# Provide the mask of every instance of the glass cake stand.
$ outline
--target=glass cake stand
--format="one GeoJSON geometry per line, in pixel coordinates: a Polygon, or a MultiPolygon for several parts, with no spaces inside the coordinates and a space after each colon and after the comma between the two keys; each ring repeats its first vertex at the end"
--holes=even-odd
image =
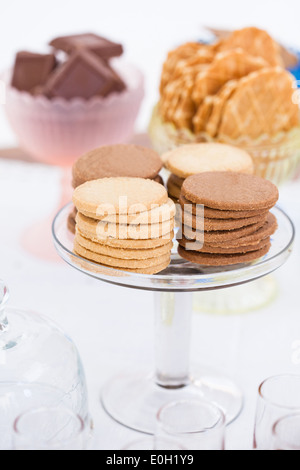
{"type": "Polygon", "coordinates": [[[241,412],[243,405],[243,395],[239,388],[228,379],[203,369],[198,377],[191,372],[189,356],[192,319],[193,292],[200,292],[240,285],[258,279],[271,273],[285,263],[291,252],[295,234],[293,223],[282,210],[276,207],[273,211],[277,218],[279,227],[273,238],[271,250],[266,256],[255,262],[223,268],[206,268],[190,263],[179,257],[175,243],[170,266],[159,275],[142,275],[117,270],[91,262],[73,253],[73,236],[67,229],[67,218],[71,208],[70,203],[60,211],[53,222],[53,231],[54,243],[59,255],[72,267],[101,281],[129,288],[153,291],[155,299],[155,317],[156,369],[155,374],[146,375],[122,374],[111,380],[104,388],[102,395],[102,402],[105,409],[116,421],[133,429],[150,434],[155,432],[155,417],[158,409],[169,401],[200,396],[219,405],[225,412],[228,423],[232,422],[241,412]]]}

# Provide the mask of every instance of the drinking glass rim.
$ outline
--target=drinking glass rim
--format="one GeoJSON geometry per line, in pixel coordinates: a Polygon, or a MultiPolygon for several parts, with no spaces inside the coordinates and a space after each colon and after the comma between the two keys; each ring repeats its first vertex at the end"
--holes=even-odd
{"type": "MultiPolygon", "coordinates": [[[[25,416],[36,413],[47,411],[47,412],[52,411],[62,411],[67,412],[71,417],[71,415],[77,419],[80,424],[78,431],[73,435],[75,436],[63,440],[64,443],[67,444],[72,442],[79,437],[85,430],[85,424],[83,419],[71,409],[67,407],[62,407],[56,406],[52,407],[43,406],[39,407],[33,407],[25,411],[18,416],[15,420],[13,426],[13,431],[18,437],[27,436],[19,430],[18,426],[20,422],[25,416]]],[[[51,442],[51,446],[60,445],[62,441],[57,441],[51,442]]],[[[38,442],[47,445],[47,441],[42,440],[44,439],[39,439],[38,442]]]]}
{"type": "MultiPolygon", "coordinates": [[[[274,424],[272,428],[272,434],[275,438],[279,438],[279,437],[276,431],[277,427],[282,421],[296,416],[300,418],[300,410],[299,412],[286,415],[278,419],[274,424]]],[[[291,444],[284,439],[283,438],[282,443],[285,445],[291,450],[299,450],[300,446],[296,446],[292,444],[291,444]]]]}
{"type": "Polygon", "coordinates": [[[163,425],[161,419],[161,415],[164,410],[171,407],[179,404],[190,403],[194,403],[198,405],[201,404],[206,406],[212,408],[217,411],[219,415],[219,419],[213,427],[203,428],[202,430],[194,431],[173,431],[168,425],[167,427],[163,426],[163,430],[164,429],[174,435],[180,436],[201,434],[212,433],[220,429],[225,428],[226,422],[226,418],[224,413],[221,408],[220,408],[215,404],[208,401],[197,399],[184,399],[180,400],[177,400],[167,403],[160,408],[156,416],[158,424],[163,425]]]}
{"type": "Polygon", "coordinates": [[[300,404],[299,402],[299,407],[290,406],[286,405],[282,405],[268,398],[263,392],[263,388],[266,384],[266,383],[271,381],[275,379],[279,379],[290,378],[299,379],[299,383],[300,381],[300,375],[296,374],[278,374],[280,375],[275,375],[271,376],[263,381],[260,385],[258,390],[260,398],[261,398],[266,402],[267,402],[273,406],[284,409],[291,410],[299,410],[299,414],[300,412],[300,404]]]}

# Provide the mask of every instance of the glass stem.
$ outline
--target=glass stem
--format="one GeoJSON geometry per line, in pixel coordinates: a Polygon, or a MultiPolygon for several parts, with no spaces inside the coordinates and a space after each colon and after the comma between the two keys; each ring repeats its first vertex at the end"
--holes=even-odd
{"type": "Polygon", "coordinates": [[[190,347],[191,333],[192,309],[192,293],[155,292],[155,318],[156,358],[156,383],[160,386],[166,388],[178,388],[186,386],[189,382],[190,347]]]}

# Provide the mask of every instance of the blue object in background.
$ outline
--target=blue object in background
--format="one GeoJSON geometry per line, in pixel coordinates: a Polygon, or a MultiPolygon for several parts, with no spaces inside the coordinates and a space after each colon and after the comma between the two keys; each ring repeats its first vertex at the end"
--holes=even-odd
{"type": "Polygon", "coordinates": [[[298,64],[294,67],[289,69],[290,72],[296,77],[298,88],[300,88],[300,51],[297,51],[293,50],[290,52],[293,52],[298,58],[298,64]]]}

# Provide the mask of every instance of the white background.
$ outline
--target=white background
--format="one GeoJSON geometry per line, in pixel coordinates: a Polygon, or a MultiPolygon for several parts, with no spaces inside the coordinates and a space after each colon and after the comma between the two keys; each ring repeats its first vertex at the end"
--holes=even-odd
{"type": "MultiPolygon", "coordinates": [[[[73,337],[81,353],[87,375],[92,413],[97,426],[99,448],[121,448],[136,435],[112,422],[101,409],[98,403],[100,386],[114,373],[137,366],[151,369],[153,353],[153,314],[151,293],[133,291],[101,284],[78,273],[61,263],[44,262],[34,258],[22,249],[20,243],[24,229],[35,221],[45,218],[58,205],[60,170],[43,166],[2,160],[0,164],[0,276],[6,280],[11,290],[11,304],[43,313],[57,320],[73,337]]],[[[248,25],[258,25],[266,28],[284,43],[300,46],[299,22],[300,4],[297,0],[208,1],[180,0],[142,0],[76,1],[66,0],[22,1],[11,0],[2,5],[0,16],[0,68],[5,69],[12,64],[15,52],[21,49],[44,50],[46,43],[56,35],[77,32],[94,31],[125,43],[127,58],[140,66],[146,76],[147,94],[138,122],[138,130],[146,129],[152,107],[156,100],[161,66],[168,49],[181,42],[197,38],[200,34],[202,24],[233,28],[248,25]]],[[[192,355],[194,360],[214,365],[235,376],[246,392],[246,406],[241,418],[228,429],[228,447],[235,449],[251,447],[257,385],[267,376],[283,372],[300,372],[300,365],[292,361],[293,345],[300,337],[299,311],[300,247],[297,239],[295,251],[289,262],[277,274],[279,296],[273,304],[258,312],[232,317],[194,314],[192,355]]],[[[299,182],[282,190],[281,202],[300,228],[299,204],[300,198],[299,182]]],[[[1,111],[0,128],[0,146],[13,145],[14,140],[1,111]]]]}

